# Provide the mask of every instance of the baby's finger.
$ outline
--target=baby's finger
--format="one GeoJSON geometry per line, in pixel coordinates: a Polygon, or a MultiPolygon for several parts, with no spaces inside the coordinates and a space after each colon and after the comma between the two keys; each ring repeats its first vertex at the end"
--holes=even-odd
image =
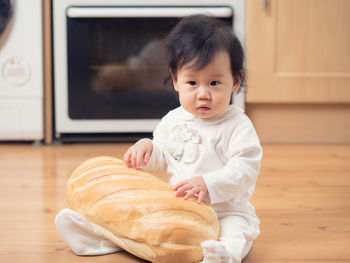
{"type": "Polygon", "coordinates": [[[131,166],[135,168],[136,166],[136,152],[134,151],[132,151],[130,161],[131,159],[131,166]]]}
{"type": "Polygon", "coordinates": [[[174,190],[176,190],[180,187],[188,183],[188,180],[185,180],[181,181],[174,186],[174,190]]]}
{"type": "Polygon", "coordinates": [[[187,200],[191,197],[195,195],[197,192],[198,194],[198,190],[194,188],[192,190],[188,191],[184,197],[185,200],[187,200]]]}
{"type": "Polygon", "coordinates": [[[129,167],[130,164],[130,159],[131,155],[129,149],[124,155],[124,160],[129,167]]]}
{"type": "Polygon", "coordinates": [[[198,195],[198,200],[196,201],[200,204],[204,199],[206,194],[204,193],[206,192],[200,191],[198,195]]]}
{"type": "Polygon", "coordinates": [[[188,184],[186,184],[182,186],[176,190],[175,195],[175,196],[179,196],[183,194],[182,193],[188,190],[192,189],[192,186],[188,184]]]}
{"type": "Polygon", "coordinates": [[[149,152],[145,152],[143,160],[144,164],[147,164],[149,161],[150,157],[150,153],[149,152]]]}
{"type": "Polygon", "coordinates": [[[138,152],[136,155],[136,167],[138,170],[141,166],[142,154],[138,152]]]}

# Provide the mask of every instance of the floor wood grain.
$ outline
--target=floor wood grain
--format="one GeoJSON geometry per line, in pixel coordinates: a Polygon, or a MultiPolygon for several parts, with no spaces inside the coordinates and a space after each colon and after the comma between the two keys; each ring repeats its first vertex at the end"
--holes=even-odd
{"type": "MultiPolygon", "coordinates": [[[[264,155],[262,167],[252,202],[255,206],[261,221],[261,234],[255,242],[251,251],[243,263],[322,262],[350,262],[350,146],[336,145],[263,145],[264,155]]],[[[144,262],[125,252],[95,257],[80,257],[73,254],[55,230],[54,221],[55,214],[61,209],[67,206],[65,199],[65,183],[71,172],[82,162],[91,157],[101,155],[109,155],[121,158],[130,144],[107,143],[95,144],[46,145],[36,146],[25,144],[6,144],[0,144],[0,262],[12,263],[23,262],[117,262],[121,263],[144,262]]]]}

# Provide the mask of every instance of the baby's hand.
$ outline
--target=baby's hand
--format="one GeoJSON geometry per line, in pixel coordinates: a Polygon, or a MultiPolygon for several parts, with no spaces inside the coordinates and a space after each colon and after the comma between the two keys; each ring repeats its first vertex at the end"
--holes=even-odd
{"type": "Polygon", "coordinates": [[[141,167],[141,162],[146,165],[148,162],[152,153],[153,149],[153,145],[150,139],[141,139],[128,149],[124,155],[124,159],[127,165],[138,169],[141,167]]]}
{"type": "Polygon", "coordinates": [[[208,194],[208,190],[204,180],[202,176],[195,176],[188,180],[184,180],[180,182],[174,186],[175,194],[175,196],[179,196],[183,194],[183,193],[187,191],[187,192],[184,197],[185,201],[196,194],[198,194],[198,198],[197,202],[200,203],[204,200],[205,196],[208,194]]]}

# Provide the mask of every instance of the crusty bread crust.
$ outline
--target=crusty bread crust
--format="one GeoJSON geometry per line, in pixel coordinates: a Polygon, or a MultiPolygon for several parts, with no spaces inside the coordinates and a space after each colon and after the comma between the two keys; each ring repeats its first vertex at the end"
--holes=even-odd
{"type": "Polygon", "coordinates": [[[218,239],[219,229],[219,224],[214,210],[207,204],[198,204],[195,197],[185,201],[182,197],[175,197],[173,187],[147,172],[127,167],[124,161],[111,157],[103,156],[87,160],[74,171],[68,180],[67,193],[67,200],[70,208],[81,214],[89,221],[93,223],[97,231],[105,237],[132,254],[152,262],[183,263],[198,262],[203,258],[200,243],[205,240],[218,239]]]}

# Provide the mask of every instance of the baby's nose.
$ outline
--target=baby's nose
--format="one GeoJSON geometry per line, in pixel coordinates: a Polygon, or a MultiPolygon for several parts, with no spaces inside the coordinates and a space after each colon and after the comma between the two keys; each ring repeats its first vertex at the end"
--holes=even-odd
{"type": "Polygon", "coordinates": [[[200,86],[198,89],[198,99],[210,99],[211,95],[210,97],[210,92],[209,88],[204,86],[200,86]]]}

